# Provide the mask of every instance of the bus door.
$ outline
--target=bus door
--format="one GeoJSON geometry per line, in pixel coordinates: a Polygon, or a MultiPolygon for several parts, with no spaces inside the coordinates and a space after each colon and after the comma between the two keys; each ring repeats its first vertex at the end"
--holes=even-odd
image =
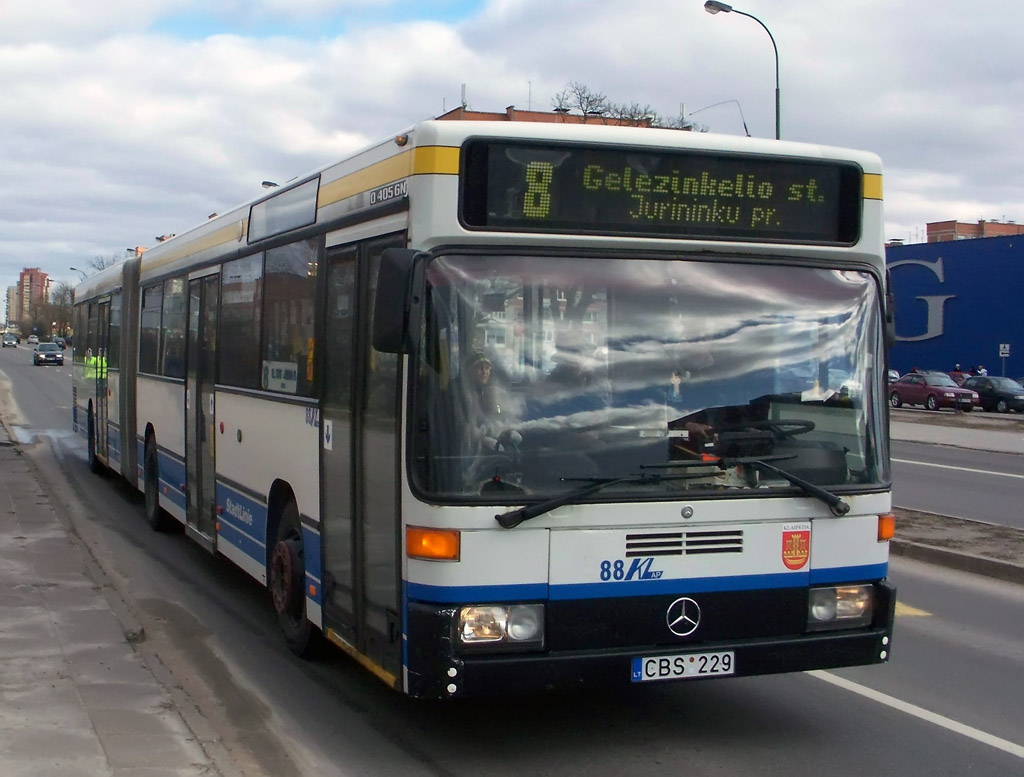
{"type": "Polygon", "coordinates": [[[399,380],[397,355],[377,353],[369,344],[373,293],[382,249],[402,242],[382,241],[328,250],[325,313],[325,385],[321,424],[322,537],[325,627],[397,678],[401,672],[400,569],[398,554],[400,548],[398,504],[399,437],[397,405],[399,380]]]}
{"type": "Polygon", "coordinates": [[[108,459],[108,398],[109,394],[107,386],[108,357],[110,330],[110,299],[99,302],[97,309],[97,348],[95,352],[94,370],[96,378],[95,393],[95,453],[105,463],[108,459]]]}
{"type": "Polygon", "coordinates": [[[217,307],[219,276],[215,274],[190,280],[188,307],[189,324],[186,358],[185,428],[186,478],[187,505],[186,510],[186,527],[190,534],[212,551],[215,546],[215,416],[214,396],[216,352],[217,307]]]}

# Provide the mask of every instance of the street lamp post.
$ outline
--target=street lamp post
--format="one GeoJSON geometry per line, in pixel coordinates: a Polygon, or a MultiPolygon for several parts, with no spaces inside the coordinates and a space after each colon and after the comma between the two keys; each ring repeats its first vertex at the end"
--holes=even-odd
{"type": "Polygon", "coordinates": [[[82,280],[85,280],[88,276],[86,272],[77,268],[73,267],[69,267],[70,270],[80,273],[82,276],[82,280]]]}
{"type": "Polygon", "coordinates": [[[775,109],[776,139],[781,139],[780,122],[780,98],[779,63],[778,50],[774,38],[766,25],[758,18],[748,13],[740,11],[725,3],[717,0],[707,0],[704,4],[705,11],[713,15],[721,12],[738,14],[753,19],[766,31],[772,43],[775,56],[775,109]]]}

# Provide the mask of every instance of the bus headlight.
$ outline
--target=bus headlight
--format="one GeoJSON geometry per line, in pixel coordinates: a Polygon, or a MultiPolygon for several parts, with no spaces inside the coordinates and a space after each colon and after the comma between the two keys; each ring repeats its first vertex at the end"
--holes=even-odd
{"type": "Polygon", "coordinates": [[[500,644],[506,646],[540,647],[544,644],[544,606],[540,604],[520,605],[473,605],[460,608],[458,616],[458,638],[461,645],[500,644]]]}
{"type": "Polygon", "coordinates": [[[871,624],[873,609],[873,587],[869,585],[811,588],[809,594],[807,626],[809,630],[824,630],[855,628],[871,624]]]}

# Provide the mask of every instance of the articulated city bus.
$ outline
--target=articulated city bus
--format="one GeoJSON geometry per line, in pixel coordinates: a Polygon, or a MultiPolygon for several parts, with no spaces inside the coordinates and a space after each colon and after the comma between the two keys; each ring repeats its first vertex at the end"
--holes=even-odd
{"type": "Polygon", "coordinates": [[[533,123],[428,121],[227,212],[83,282],[76,291],[74,421],[94,468],[113,469],[144,492],[145,516],[157,531],[181,524],[189,536],[268,586],[287,644],[301,656],[328,640],[394,688],[411,696],[439,698],[773,673],[885,662],[890,653],[896,591],[886,580],[892,520],[885,384],[888,321],[879,159],[873,154],[809,145],[656,129],[533,123]]]}

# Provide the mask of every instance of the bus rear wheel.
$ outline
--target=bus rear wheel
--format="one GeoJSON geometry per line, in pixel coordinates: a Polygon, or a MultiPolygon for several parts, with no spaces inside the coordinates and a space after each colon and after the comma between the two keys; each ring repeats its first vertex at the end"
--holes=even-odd
{"type": "Polygon", "coordinates": [[[318,645],[317,632],[306,615],[304,548],[297,509],[293,501],[289,501],[283,512],[270,558],[268,574],[268,586],[273,604],[278,617],[278,622],[290,651],[301,657],[310,657],[315,654],[318,645]]]}
{"type": "Polygon", "coordinates": [[[91,406],[88,412],[87,431],[88,429],[88,445],[87,452],[89,469],[93,474],[98,474],[102,471],[103,467],[96,454],[96,439],[95,418],[91,406]]]}
{"type": "Polygon", "coordinates": [[[153,530],[159,532],[165,532],[171,527],[171,517],[159,506],[159,474],[157,450],[154,437],[150,436],[146,440],[144,452],[144,503],[146,520],[153,530]]]}

